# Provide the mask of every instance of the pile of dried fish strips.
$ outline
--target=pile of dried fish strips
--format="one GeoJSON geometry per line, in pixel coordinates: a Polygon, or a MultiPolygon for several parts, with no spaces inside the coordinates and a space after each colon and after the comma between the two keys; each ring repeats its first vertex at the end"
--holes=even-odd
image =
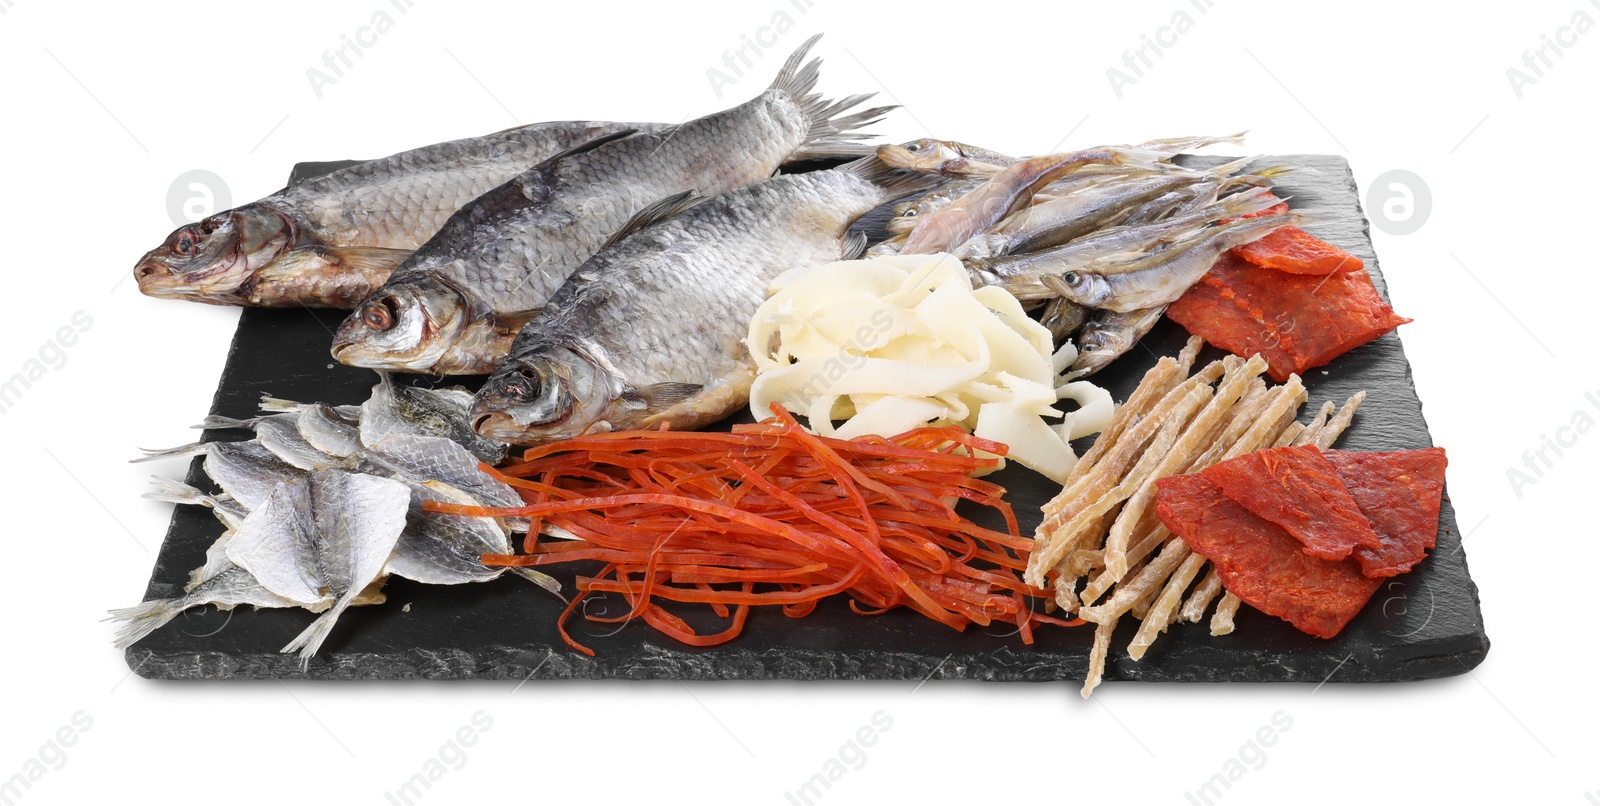
{"type": "Polygon", "coordinates": [[[1084,697],[1101,682],[1113,631],[1126,615],[1142,622],[1127,652],[1138,661],[1159,634],[1178,621],[1199,622],[1216,601],[1210,624],[1213,636],[1231,632],[1240,600],[1225,591],[1215,570],[1161,524],[1153,508],[1157,479],[1196,471],[1259,449],[1295,445],[1330,447],[1348,425],[1366,395],[1358,392],[1337,411],[1329,401],[1308,424],[1297,423],[1296,414],[1308,395],[1298,376],[1271,387],[1260,377],[1268,367],[1263,359],[1228,356],[1189,375],[1203,342],[1193,337],[1176,359],[1163,357],[1147,375],[1073,471],[1060,494],[1046,504],[1025,578],[1028,583],[1052,588],[1057,606],[1097,625],[1084,697]]]}

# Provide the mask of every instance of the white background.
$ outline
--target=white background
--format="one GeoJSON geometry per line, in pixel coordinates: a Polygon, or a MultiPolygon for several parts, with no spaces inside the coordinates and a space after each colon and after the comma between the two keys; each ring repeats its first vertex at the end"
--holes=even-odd
{"type": "Polygon", "coordinates": [[[381,803],[481,709],[493,725],[424,799],[433,803],[506,793],[525,799],[780,804],[880,710],[894,723],[820,802],[1182,802],[1279,711],[1294,723],[1220,802],[1600,802],[1595,719],[1592,570],[1599,562],[1593,513],[1600,433],[1561,432],[1571,443],[1535,483],[1515,490],[1506,473],[1581,412],[1600,421],[1594,331],[1596,293],[1594,115],[1600,31],[1587,31],[1517,96],[1506,73],[1580,11],[1600,21],[1591,0],[1528,0],[1504,7],[1218,1],[1203,14],[1187,0],[1149,3],[838,3],[638,3],[485,4],[420,0],[403,16],[383,0],[306,3],[135,2],[84,7],[41,0],[0,0],[0,91],[6,279],[0,377],[19,370],[80,309],[94,322],[52,370],[0,417],[5,450],[4,649],[0,779],[19,771],[78,711],[93,724],[23,799],[27,804],[92,802],[151,784],[182,801],[381,803]],[[237,205],[278,189],[295,161],[367,157],[539,120],[591,117],[672,122],[717,110],[759,92],[783,59],[772,52],[719,99],[706,72],[782,10],[795,20],[776,52],[822,31],[823,89],[834,95],[875,90],[906,107],[877,129],[895,141],[934,134],[1017,154],[1249,128],[1251,152],[1344,154],[1365,190],[1385,170],[1412,170],[1432,191],[1431,215],[1413,235],[1374,234],[1396,310],[1417,320],[1401,329],[1435,441],[1450,450],[1449,481],[1494,648],[1474,674],[1412,685],[1106,685],[1087,703],[1072,684],[572,684],[167,684],[130,676],[102,614],[140,599],[171,507],[139,499],[152,467],[125,464],[136,447],[181,443],[207,408],[238,312],[143,298],[125,275],[172,227],[168,187],[187,170],[213,171],[237,205]],[[319,99],[306,72],[383,8],[395,24],[319,99]],[[1195,24],[1118,98],[1105,72],[1183,9],[1195,24]]]}

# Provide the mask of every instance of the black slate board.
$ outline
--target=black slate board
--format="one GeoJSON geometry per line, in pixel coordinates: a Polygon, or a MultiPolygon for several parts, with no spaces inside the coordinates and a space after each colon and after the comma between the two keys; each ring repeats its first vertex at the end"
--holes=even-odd
{"type": "MultiPolygon", "coordinates": [[[[437,678],[920,679],[929,676],[994,680],[1082,680],[1087,668],[1090,629],[1041,629],[1029,648],[1006,626],[955,632],[904,610],[872,618],[853,615],[840,600],[826,603],[805,619],[791,620],[776,612],[753,613],[742,637],[708,650],[683,647],[641,625],[594,625],[574,618],[573,633],[599,653],[592,659],[567,649],[554,628],[562,604],[520,579],[432,588],[396,578],[387,585],[388,603],[349,610],[306,673],[278,650],[314,618],[301,611],[193,609],[126,651],[129,665],[144,677],[182,679],[311,677],[345,679],[437,678]]],[[[1135,627],[1125,623],[1114,640],[1106,678],[1160,681],[1384,681],[1423,679],[1459,674],[1481,663],[1488,649],[1475,585],[1469,576],[1453,510],[1446,497],[1435,554],[1411,573],[1386,583],[1359,617],[1334,641],[1313,638],[1274,618],[1243,607],[1233,635],[1213,639],[1204,625],[1177,625],[1138,663],[1122,652],[1135,627]]],[[[356,404],[369,395],[373,373],[331,363],[327,349],[342,311],[244,310],[211,411],[226,416],[250,417],[262,392],[293,399],[356,404]]],[[[1310,392],[1305,417],[1326,399],[1340,402],[1361,388],[1370,396],[1338,447],[1360,450],[1412,449],[1432,444],[1399,337],[1391,333],[1305,378],[1310,392]]],[[[1263,163],[1312,167],[1281,182],[1297,208],[1324,214],[1315,232],[1364,259],[1380,291],[1384,289],[1348,163],[1331,155],[1264,158],[1263,163]]],[[[176,596],[221,527],[209,513],[197,507],[177,507],[145,598],[176,596]]],[[[1122,401],[1159,356],[1176,354],[1188,334],[1165,320],[1139,347],[1095,378],[1122,401]]],[[[1056,492],[1048,481],[1018,466],[991,477],[1006,487],[1026,533],[1032,533],[1040,506],[1056,492]]],[[[339,166],[326,164],[296,168],[296,178],[339,166]]],[[[189,473],[190,483],[204,484],[197,459],[189,473]]],[[[557,577],[570,585],[571,571],[557,577]]]]}

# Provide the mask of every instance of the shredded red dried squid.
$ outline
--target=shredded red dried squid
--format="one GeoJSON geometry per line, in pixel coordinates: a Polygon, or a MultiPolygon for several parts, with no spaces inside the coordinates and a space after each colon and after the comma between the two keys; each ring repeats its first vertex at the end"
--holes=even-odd
{"type": "Polygon", "coordinates": [[[618,594],[628,603],[627,613],[607,617],[583,613],[593,622],[621,622],[637,618],[688,646],[713,646],[738,637],[753,606],[778,606],[788,617],[806,617],[826,597],[845,595],[853,612],[868,616],[903,606],[959,631],[971,624],[1013,623],[1028,644],[1037,625],[1079,626],[1034,610],[1034,601],[1048,596],[1020,579],[1032,541],[1021,537],[1003,489],[970,474],[996,464],[1007,448],[953,428],[921,428],[893,438],[831,439],[808,433],[777,405],[774,420],[735,427],[731,433],[646,431],[599,434],[531,448],[514,465],[488,470],[520,491],[527,506],[497,509],[428,501],[428,509],[456,514],[529,517],[533,524],[518,555],[484,555],[487,565],[545,567],[582,560],[604,563],[597,575],[577,577],[577,594],[560,618],[560,633],[573,649],[595,655],[567,632],[567,621],[590,594],[618,594]],[[720,632],[702,635],[665,605],[704,605],[730,624],[720,632]],[[954,503],[962,498],[1000,511],[1009,531],[988,530],[957,513],[954,503]],[[545,525],[576,534],[577,540],[539,540],[545,525]]]}

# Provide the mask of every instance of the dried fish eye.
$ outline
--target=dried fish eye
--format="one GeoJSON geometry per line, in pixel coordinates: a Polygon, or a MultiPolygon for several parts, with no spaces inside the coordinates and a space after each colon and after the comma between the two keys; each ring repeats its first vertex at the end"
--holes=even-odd
{"type": "Polygon", "coordinates": [[[910,143],[905,146],[906,150],[913,152],[920,151],[921,147],[919,143],[910,143]]]}
{"type": "Polygon", "coordinates": [[[1086,353],[1095,352],[1101,350],[1102,346],[1099,342],[1093,341],[1086,341],[1080,346],[1081,352],[1086,353]]]}
{"type": "Polygon", "coordinates": [[[517,402],[527,402],[534,398],[540,385],[538,377],[531,369],[523,368],[516,371],[514,375],[508,376],[502,387],[502,391],[505,396],[517,402]]]}
{"type": "Polygon", "coordinates": [[[916,208],[910,208],[902,213],[902,217],[914,217],[918,214],[916,208]]]}
{"type": "Polygon", "coordinates": [[[380,331],[385,331],[393,327],[395,319],[395,313],[392,302],[386,299],[364,305],[362,309],[361,319],[364,325],[373,330],[380,331]]]}
{"type": "Polygon", "coordinates": [[[192,253],[197,242],[193,234],[190,230],[185,229],[180,234],[174,247],[174,251],[180,255],[188,255],[192,253]]]}
{"type": "Polygon", "coordinates": [[[1062,281],[1070,286],[1075,286],[1079,284],[1081,280],[1081,275],[1075,271],[1069,271],[1062,275],[1062,281]]]}

